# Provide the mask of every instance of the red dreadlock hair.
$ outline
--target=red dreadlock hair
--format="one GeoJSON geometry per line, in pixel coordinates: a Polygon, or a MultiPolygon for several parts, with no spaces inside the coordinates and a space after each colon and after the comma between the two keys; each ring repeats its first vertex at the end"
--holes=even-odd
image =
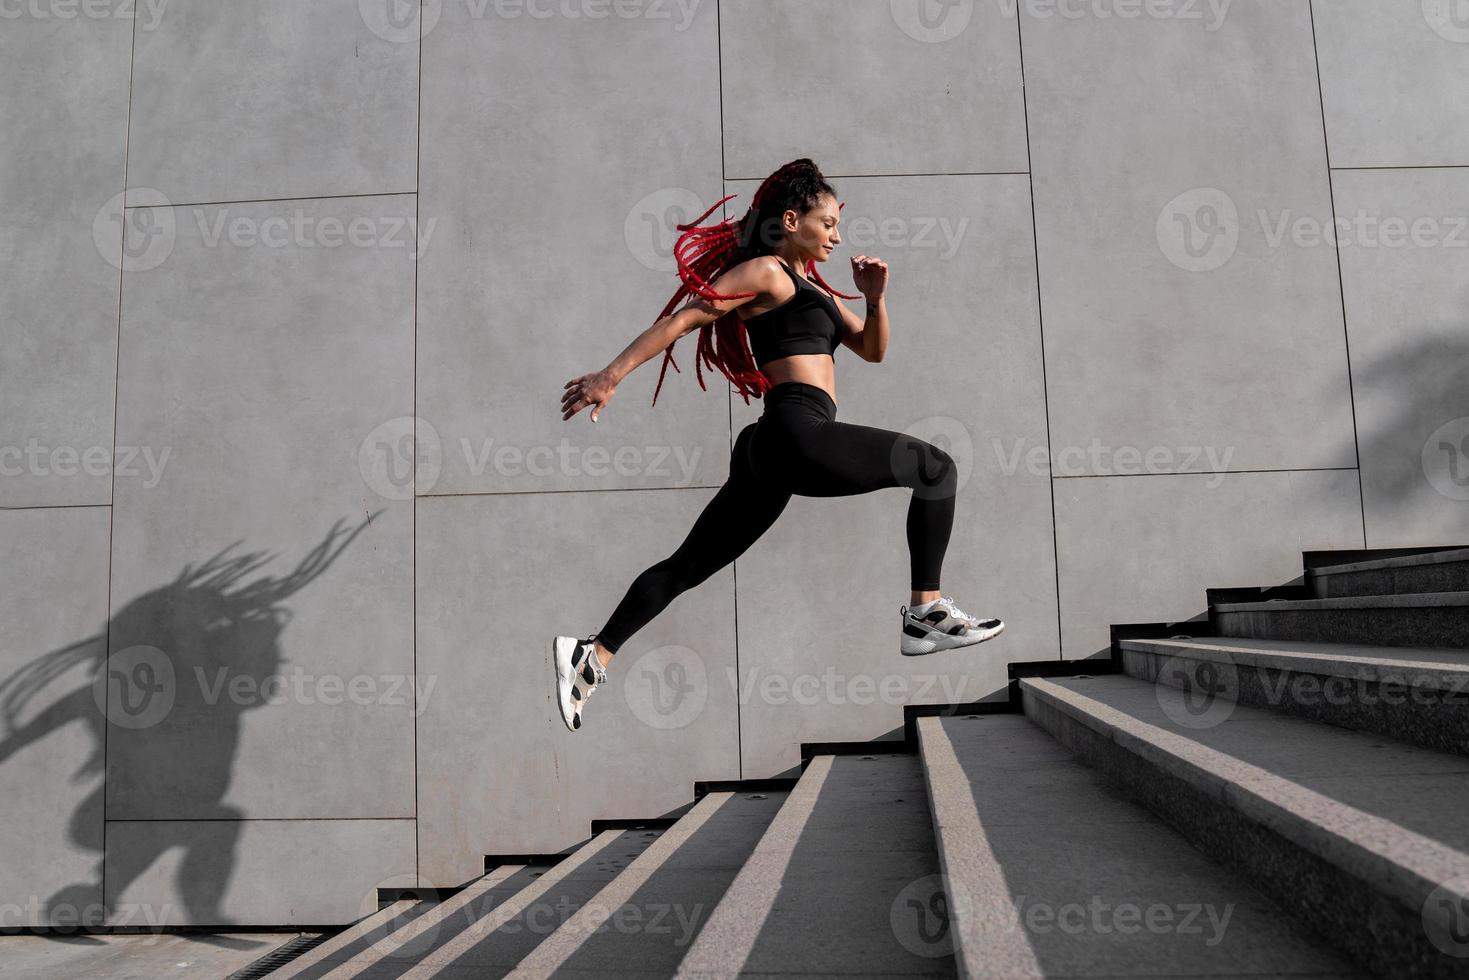
{"type": "MultiPolygon", "coordinates": [[[[707,228],[696,227],[716,209],[736,195],[725,196],[692,222],[675,225],[682,233],[673,250],[682,284],[665,306],[657,319],[667,316],[686,296],[695,295],[713,301],[753,297],[759,293],[717,294],[709,284],[727,270],[751,258],[772,253],[780,237],[765,234],[766,229],[779,228],[784,210],[809,211],[822,194],[836,194],[809,157],[790,161],[767,177],[756,191],[750,208],[739,222],[731,219],[707,228]]],[[[696,353],[696,377],[701,388],[706,390],[700,365],[718,369],[730,380],[748,405],[750,396],[761,397],[772,383],[755,364],[743,323],[732,309],[701,328],[696,353]]],[[[655,405],[669,363],[681,373],[672,356],[674,344],[667,346],[652,404],[655,405]]],[[[844,300],[859,298],[833,290],[817,273],[814,261],[807,260],[806,275],[844,300]]]]}

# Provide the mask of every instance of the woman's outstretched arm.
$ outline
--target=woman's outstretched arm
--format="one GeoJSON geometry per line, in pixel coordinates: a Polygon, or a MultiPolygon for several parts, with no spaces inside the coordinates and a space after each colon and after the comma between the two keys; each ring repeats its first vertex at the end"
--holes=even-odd
{"type": "Polygon", "coordinates": [[[712,301],[696,296],[680,310],[661,318],[645,330],[602,370],[573,378],[565,383],[562,398],[563,422],[584,408],[592,405],[591,418],[594,423],[622,380],[635,369],[661,352],[676,340],[754,299],[772,285],[776,272],[769,257],[761,257],[741,263],[717,278],[711,285],[713,291],[722,295],[757,294],[728,300],[712,301]]]}

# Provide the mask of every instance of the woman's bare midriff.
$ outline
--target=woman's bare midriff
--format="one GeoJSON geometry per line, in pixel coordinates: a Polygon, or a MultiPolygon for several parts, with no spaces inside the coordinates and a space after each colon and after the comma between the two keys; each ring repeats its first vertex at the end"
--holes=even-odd
{"type": "Polygon", "coordinates": [[[834,358],[828,354],[794,354],[768,361],[762,369],[772,385],[784,382],[801,382],[822,388],[836,404],[834,358]]]}

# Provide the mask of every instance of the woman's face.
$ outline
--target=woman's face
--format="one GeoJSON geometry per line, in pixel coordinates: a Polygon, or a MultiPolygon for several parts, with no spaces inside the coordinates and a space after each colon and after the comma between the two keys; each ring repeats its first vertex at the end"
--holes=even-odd
{"type": "Polygon", "coordinates": [[[796,215],[796,226],[794,231],[789,232],[789,240],[797,246],[803,256],[819,262],[826,261],[841,241],[837,227],[840,221],[838,204],[831,194],[823,194],[806,214],[797,216],[795,211],[787,211],[787,221],[796,215]]]}

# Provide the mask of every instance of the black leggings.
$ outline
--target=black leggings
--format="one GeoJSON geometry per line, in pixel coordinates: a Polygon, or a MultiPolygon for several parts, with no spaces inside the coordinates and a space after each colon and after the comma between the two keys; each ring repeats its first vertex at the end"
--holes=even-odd
{"type": "Polygon", "coordinates": [[[836,405],[821,387],[801,382],[781,382],[765,392],[762,417],[741,430],[732,449],[728,479],[704,509],[676,552],[639,574],[596,638],[612,653],[684,591],[693,588],[739,556],[777,520],[792,494],[816,497],[853,495],[896,486],[912,488],[906,524],[912,590],[938,590],[943,559],[952,528],[957,484],[956,466],[947,452],[925,441],[900,432],[836,421],[836,405]]]}

